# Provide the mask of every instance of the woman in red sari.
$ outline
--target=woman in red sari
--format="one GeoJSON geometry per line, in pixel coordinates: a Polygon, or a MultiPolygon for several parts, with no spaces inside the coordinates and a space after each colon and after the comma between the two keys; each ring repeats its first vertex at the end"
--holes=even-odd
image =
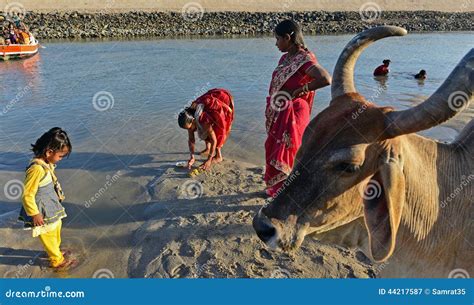
{"type": "Polygon", "coordinates": [[[266,113],[266,124],[267,138],[265,144],[266,166],[264,179],[267,187],[267,195],[274,197],[278,195],[278,191],[292,170],[296,153],[301,144],[303,133],[310,120],[311,111],[316,89],[330,85],[331,77],[327,71],[317,63],[315,55],[306,48],[300,26],[292,20],[285,20],[278,24],[275,30],[276,45],[280,51],[284,53],[272,75],[272,79],[267,100],[266,113]]]}
{"type": "Polygon", "coordinates": [[[205,170],[209,169],[213,163],[217,163],[223,160],[221,149],[230,134],[232,124],[234,117],[234,105],[233,98],[229,91],[222,89],[212,89],[192,102],[190,107],[185,108],[178,116],[178,123],[180,127],[188,130],[188,144],[190,152],[190,158],[188,162],[188,168],[191,168],[195,161],[194,155],[195,147],[195,132],[197,131],[199,138],[205,141],[207,147],[199,154],[209,157],[200,167],[205,170]]]}

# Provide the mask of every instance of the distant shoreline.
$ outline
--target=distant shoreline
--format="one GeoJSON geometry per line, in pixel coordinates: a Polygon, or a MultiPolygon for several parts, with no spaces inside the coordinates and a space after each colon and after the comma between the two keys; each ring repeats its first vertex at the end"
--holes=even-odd
{"type": "Polygon", "coordinates": [[[42,0],[5,0],[0,5],[0,9],[7,10],[4,5],[22,10],[47,13],[57,11],[67,12],[74,11],[85,13],[107,12],[112,13],[127,13],[132,11],[153,12],[181,12],[185,10],[201,10],[207,12],[222,12],[226,11],[237,12],[284,12],[295,11],[299,12],[312,11],[327,11],[331,12],[342,11],[359,11],[363,10],[392,11],[428,11],[451,12],[465,12],[474,11],[474,5],[471,0],[416,0],[375,0],[371,1],[365,0],[340,0],[336,1],[324,0],[284,0],[278,1],[268,0],[144,0],[42,0]]]}
{"type": "Polygon", "coordinates": [[[212,36],[235,35],[250,36],[272,34],[274,28],[279,21],[290,18],[302,24],[304,33],[310,35],[356,33],[373,26],[386,24],[402,26],[410,32],[463,31],[473,31],[474,12],[455,13],[431,11],[390,11],[361,13],[357,11],[347,12],[328,12],[324,11],[302,12],[278,12],[268,13],[254,12],[209,12],[191,11],[191,13],[165,12],[90,13],[68,12],[52,12],[48,13],[28,12],[24,20],[38,39],[79,38],[164,37],[191,36],[212,36]]]}

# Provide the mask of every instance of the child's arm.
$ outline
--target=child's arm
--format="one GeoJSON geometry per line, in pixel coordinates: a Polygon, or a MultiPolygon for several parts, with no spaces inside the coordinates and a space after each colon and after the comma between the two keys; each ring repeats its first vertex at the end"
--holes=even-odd
{"type": "Polygon", "coordinates": [[[27,215],[33,217],[33,221],[35,225],[43,225],[43,220],[35,200],[35,197],[38,190],[39,184],[45,175],[44,169],[39,165],[33,165],[27,170],[25,179],[24,184],[24,190],[22,200],[23,206],[27,215]]]}

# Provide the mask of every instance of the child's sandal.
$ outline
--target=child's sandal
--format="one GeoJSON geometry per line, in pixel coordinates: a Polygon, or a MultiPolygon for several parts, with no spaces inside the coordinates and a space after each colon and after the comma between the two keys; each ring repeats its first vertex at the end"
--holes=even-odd
{"type": "Polygon", "coordinates": [[[59,265],[53,268],[55,271],[56,272],[66,271],[76,266],[77,266],[78,261],[75,259],[66,259],[65,257],[64,262],[59,265]]]}
{"type": "MultiPolygon", "coordinates": [[[[64,258],[70,257],[73,253],[71,250],[66,250],[68,249],[61,251],[62,254],[64,258]]],[[[49,259],[48,255],[46,254],[48,253],[44,253],[44,254],[40,256],[40,259],[49,259]]]]}
{"type": "Polygon", "coordinates": [[[74,253],[70,250],[66,250],[68,249],[61,251],[62,254],[64,258],[67,258],[69,257],[74,253]]]}

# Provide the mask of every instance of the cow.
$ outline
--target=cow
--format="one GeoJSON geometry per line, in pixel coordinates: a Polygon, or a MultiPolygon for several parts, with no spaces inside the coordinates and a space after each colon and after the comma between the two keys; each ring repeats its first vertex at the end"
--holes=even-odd
{"type": "Polygon", "coordinates": [[[382,26],[369,29],[355,36],[342,51],[334,70],[330,104],[311,121],[305,131],[292,171],[275,198],[271,198],[253,219],[253,226],[259,238],[270,248],[286,251],[293,251],[300,247],[306,235],[311,235],[322,242],[360,249],[380,267],[378,277],[446,277],[454,270],[461,270],[461,275],[472,274],[473,244],[474,153],[474,120],[470,121],[452,143],[443,143],[415,134],[445,122],[467,107],[472,102],[474,83],[474,49],[470,50],[434,94],[418,105],[404,110],[395,110],[391,107],[380,107],[368,101],[356,91],[353,78],[355,62],[364,49],[373,42],[386,37],[407,35],[405,29],[393,26],[382,26]]]}

